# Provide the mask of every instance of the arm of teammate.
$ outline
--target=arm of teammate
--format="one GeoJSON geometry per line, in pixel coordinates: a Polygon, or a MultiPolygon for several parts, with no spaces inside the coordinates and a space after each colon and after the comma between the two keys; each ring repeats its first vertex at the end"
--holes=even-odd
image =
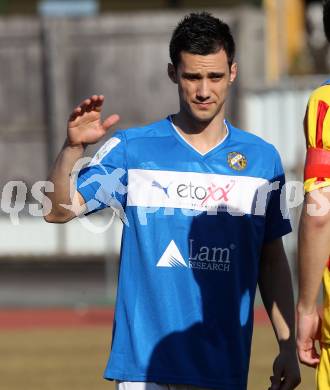
{"type": "Polygon", "coordinates": [[[309,366],[316,367],[319,362],[319,356],[315,346],[315,342],[320,339],[321,320],[317,310],[317,299],[321,284],[323,274],[330,252],[330,214],[329,210],[330,202],[330,194],[325,187],[306,194],[300,221],[298,247],[299,296],[297,306],[297,345],[298,355],[301,362],[309,366]],[[318,212],[319,216],[313,215],[313,210],[320,209],[320,202],[325,206],[323,213],[318,212]]]}
{"type": "Polygon", "coordinates": [[[74,188],[71,176],[73,167],[78,160],[83,156],[84,150],[87,145],[96,143],[106,134],[107,130],[119,120],[119,115],[111,115],[105,121],[101,122],[101,112],[104,99],[102,95],[94,95],[84,101],[74,109],[68,121],[67,137],[63,147],[56,160],[50,172],[48,180],[52,182],[54,186],[54,191],[46,193],[51,202],[51,211],[44,217],[47,222],[64,223],[85,211],[84,207],[85,201],[78,191],[70,189],[74,188]],[[71,207],[63,207],[63,205],[68,205],[71,207]]]}
{"type": "Polygon", "coordinates": [[[271,379],[272,384],[270,390],[290,390],[296,388],[300,382],[300,374],[295,345],[295,336],[294,303],[290,269],[288,264],[281,237],[263,244],[259,270],[259,287],[262,299],[272,324],[279,346],[280,351],[273,364],[273,375],[271,379]]]}

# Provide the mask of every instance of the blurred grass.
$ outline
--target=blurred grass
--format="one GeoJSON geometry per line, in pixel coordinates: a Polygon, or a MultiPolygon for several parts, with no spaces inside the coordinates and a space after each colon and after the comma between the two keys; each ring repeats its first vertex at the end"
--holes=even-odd
{"type": "MultiPolygon", "coordinates": [[[[95,327],[91,328],[26,330],[0,331],[0,373],[1,383],[0,388],[6,390],[91,390],[114,389],[113,383],[103,380],[102,375],[108,355],[108,350],[110,343],[111,329],[103,327],[95,327]]],[[[253,347],[248,390],[266,390],[269,385],[269,378],[273,359],[277,352],[276,344],[272,330],[267,326],[256,326],[253,342],[253,347]]],[[[299,390],[314,390],[314,373],[312,369],[304,368],[302,372],[303,382],[299,390]]]]}

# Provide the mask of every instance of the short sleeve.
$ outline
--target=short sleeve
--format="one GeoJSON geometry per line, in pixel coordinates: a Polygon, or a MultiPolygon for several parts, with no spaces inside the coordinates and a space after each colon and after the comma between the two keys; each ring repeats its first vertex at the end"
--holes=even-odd
{"type": "Polygon", "coordinates": [[[126,147],[125,138],[122,131],[117,131],[108,141],[104,143],[94,156],[90,163],[79,172],[76,185],[78,191],[84,199],[87,207],[87,214],[100,210],[106,207],[112,207],[122,212],[126,205],[127,181],[126,156],[126,147]]]}
{"type": "Polygon", "coordinates": [[[291,232],[292,230],[287,206],[285,190],[285,176],[280,157],[277,151],[275,150],[274,176],[271,182],[273,190],[270,191],[267,204],[265,227],[264,242],[268,242],[281,237],[291,232]]]}
{"type": "Polygon", "coordinates": [[[313,92],[308,103],[305,116],[304,123],[307,151],[307,156],[305,165],[304,182],[304,187],[306,193],[330,185],[330,179],[329,174],[330,170],[330,166],[329,162],[330,158],[330,85],[324,85],[313,92]]]}

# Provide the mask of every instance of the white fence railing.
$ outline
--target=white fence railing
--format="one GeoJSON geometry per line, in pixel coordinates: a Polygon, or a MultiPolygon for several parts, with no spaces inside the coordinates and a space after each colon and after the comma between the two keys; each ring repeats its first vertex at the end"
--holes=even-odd
{"type": "Polygon", "coordinates": [[[299,166],[303,165],[305,153],[305,141],[303,127],[303,120],[307,104],[311,89],[304,89],[298,90],[289,89],[285,90],[273,90],[262,92],[252,92],[245,95],[243,100],[244,114],[244,124],[246,129],[259,136],[271,143],[277,148],[281,155],[282,161],[286,171],[296,171],[299,166]]]}
{"type": "Polygon", "coordinates": [[[2,233],[0,243],[0,256],[46,256],[105,255],[119,255],[120,247],[122,224],[116,217],[108,229],[104,229],[111,219],[110,212],[100,215],[86,217],[84,221],[80,219],[73,220],[66,224],[47,224],[42,218],[32,217],[25,217],[20,219],[18,225],[13,225],[8,217],[0,217],[0,230],[2,233]]]}

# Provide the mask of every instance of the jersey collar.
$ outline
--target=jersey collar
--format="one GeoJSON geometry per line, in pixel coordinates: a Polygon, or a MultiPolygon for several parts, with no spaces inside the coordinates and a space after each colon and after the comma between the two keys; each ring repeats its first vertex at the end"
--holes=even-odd
{"type": "Polygon", "coordinates": [[[205,153],[202,153],[199,151],[184,138],[177,128],[173,123],[172,119],[172,115],[167,116],[167,120],[169,123],[173,133],[180,143],[185,147],[189,149],[200,157],[202,158],[206,158],[215,153],[219,150],[223,148],[223,146],[227,143],[230,136],[230,125],[228,121],[224,119],[224,123],[227,131],[225,137],[217,144],[205,153]]]}

